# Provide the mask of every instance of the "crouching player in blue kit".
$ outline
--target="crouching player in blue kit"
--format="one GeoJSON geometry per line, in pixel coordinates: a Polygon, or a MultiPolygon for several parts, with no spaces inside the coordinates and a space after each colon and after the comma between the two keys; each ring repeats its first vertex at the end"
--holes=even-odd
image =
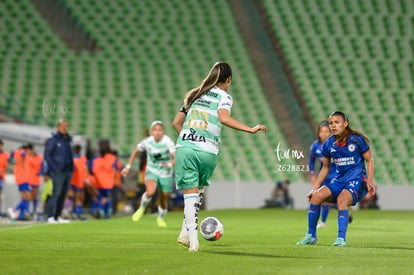
{"type": "Polygon", "coordinates": [[[367,192],[375,193],[375,186],[373,182],[374,170],[374,165],[370,149],[368,143],[368,138],[362,134],[350,128],[347,116],[343,112],[336,111],[329,116],[329,126],[333,135],[323,144],[322,152],[323,158],[323,166],[313,186],[313,190],[308,195],[310,202],[308,213],[308,231],[304,239],[296,243],[299,245],[317,244],[316,227],[319,217],[322,203],[327,202],[337,203],[338,207],[338,234],[333,246],[346,246],[346,235],[349,215],[348,206],[354,205],[359,201],[363,199],[367,192]],[[337,177],[328,185],[320,187],[329,173],[331,159],[335,164],[337,172],[337,177]]]}

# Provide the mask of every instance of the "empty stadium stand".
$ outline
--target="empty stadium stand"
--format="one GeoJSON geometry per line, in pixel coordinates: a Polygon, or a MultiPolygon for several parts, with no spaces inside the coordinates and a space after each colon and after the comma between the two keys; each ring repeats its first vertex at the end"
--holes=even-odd
{"type": "Polygon", "coordinates": [[[342,110],[349,115],[352,127],[366,133],[371,139],[376,167],[376,183],[381,184],[402,184],[413,183],[413,169],[414,159],[412,138],[414,133],[412,126],[413,120],[411,115],[414,104],[414,32],[414,1],[363,1],[295,0],[291,1],[263,0],[261,2],[271,26],[271,32],[279,42],[307,107],[316,121],[326,118],[329,113],[337,109],[342,110]]]}
{"type": "MultiPolygon", "coordinates": [[[[229,6],[226,2],[216,0],[202,1],[103,1],[59,0],[61,4],[97,45],[98,51],[73,52],[53,32],[51,28],[28,0],[21,1],[5,0],[0,3],[0,19],[6,28],[0,28],[0,61],[3,66],[0,72],[0,92],[19,104],[19,114],[24,120],[44,124],[62,115],[69,120],[72,131],[88,136],[93,140],[104,137],[113,139],[122,155],[128,154],[134,146],[143,136],[143,131],[155,118],[165,121],[167,135],[177,137],[170,124],[181,104],[186,91],[196,85],[205,75],[212,64],[218,60],[224,60],[232,64],[234,71],[233,85],[230,92],[234,95],[233,116],[248,124],[263,123],[269,125],[269,133],[254,136],[226,129],[222,132],[222,151],[214,178],[228,180],[259,181],[272,181],[287,178],[295,180],[303,176],[297,173],[286,174],[274,173],[277,162],[274,150],[279,142],[287,149],[288,145],[282,134],[250,60],[249,55],[240,36],[229,6]]],[[[294,160],[287,160],[284,164],[294,164],[294,160]]]]}

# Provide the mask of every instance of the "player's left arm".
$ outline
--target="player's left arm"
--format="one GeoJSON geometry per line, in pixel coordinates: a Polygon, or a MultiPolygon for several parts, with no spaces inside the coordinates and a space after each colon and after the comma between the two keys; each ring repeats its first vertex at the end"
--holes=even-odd
{"type": "Polygon", "coordinates": [[[374,173],[374,161],[370,150],[368,150],[362,154],[363,157],[366,163],[367,175],[368,173],[367,185],[368,191],[373,195],[375,194],[376,190],[375,185],[373,181],[374,173]]]}

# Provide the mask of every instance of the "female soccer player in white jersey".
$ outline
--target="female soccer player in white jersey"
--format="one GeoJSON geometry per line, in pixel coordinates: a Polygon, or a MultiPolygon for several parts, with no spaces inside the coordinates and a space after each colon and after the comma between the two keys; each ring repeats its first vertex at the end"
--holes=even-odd
{"type": "Polygon", "coordinates": [[[231,117],[232,97],[227,93],[232,81],[232,71],[230,65],[224,62],[217,62],[213,66],[207,76],[200,85],[189,91],[186,95],[182,109],[178,112],[173,122],[173,124],[179,135],[177,142],[177,152],[175,172],[177,188],[182,190],[184,197],[184,220],[182,229],[177,241],[183,245],[189,247],[189,251],[198,252],[199,245],[197,233],[198,223],[198,213],[202,199],[202,194],[198,194],[200,190],[209,185],[209,180],[215,168],[219,151],[220,135],[222,125],[238,130],[254,134],[260,131],[267,131],[266,126],[260,124],[253,127],[249,127],[231,117]]]}
{"type": "Polygon", "coordinates": [[[323,166],[313,186],[313,190],[307,195],[310,199],[310,204],[308,212],[308,230],[306,236],[296,244],[301,245],[317,244],[316,227],[320,212],[321,204],[325,202],[336,202],[338,206],[338,234],[333,246],[346,246],[346,235],[349,215],[348,206],[354,205],[359,201],[363,199],[367,192],[375,193],[375,186],[373,182],[374,172],[374,165],[367,137],[361,133],[350,128],[348,117],[342,112],[336,111],[329,116],[329,126],[333,135],[323,144],[322,152],[323,158],[323,166]],[[335,163],[337,173],[336,177],[330,184],[320,187],[329,173],[331,160],[335,163]]]}
{"type": "Polygon", "coordinates": [[[171,138],[164,134],[163,125],[161,121],[154,121],[151,125],[151,135],[140,142],[131,154],[128,163],[121,172],[122,176],[126,176],[135,158],[139,152],[146,152],[147,156],[147,166],[145,174],[145,185],[146,189],[141,198],[140,206],[136,212],[132,215],[132,220],[136,222],[140,220],[144,213],[147,206],[157,190],[157,186],[161,189],[160,200],[160,204],[158,207],[158,214],[157,223],[158,227],[163,228],[167,227],[166,223],[164,219],[168,209],[168,200],[169,194],[172,190],[172,178],[173,168],[175,161],[175,145],[171,138]]]}

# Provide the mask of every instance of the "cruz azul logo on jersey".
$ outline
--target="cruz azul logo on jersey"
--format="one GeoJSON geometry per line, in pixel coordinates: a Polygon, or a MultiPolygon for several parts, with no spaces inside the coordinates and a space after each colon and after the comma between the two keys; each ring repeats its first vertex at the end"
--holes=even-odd
{"type": "Polygon", "coordinates": [[[182,140],[186,140],[194,142],[206,142],[206,138],[203,136],[197,135],[195,130],[192,128],[190,128],[190,133],[184,133],[182,137],[182,140]]]}
{"type": "Polygon", "coordinates": [[[348,151],[350,152],[354,152],[356,148],[355,144],[349,144],[348,147],[348,151]]]}
{"type": "Polygon", "coordinates": [[[342,158],[333,158],[334,163],[338,166],[352,165],[356,163],[355,162],[354,157],[346,157],[342,158]]]}

